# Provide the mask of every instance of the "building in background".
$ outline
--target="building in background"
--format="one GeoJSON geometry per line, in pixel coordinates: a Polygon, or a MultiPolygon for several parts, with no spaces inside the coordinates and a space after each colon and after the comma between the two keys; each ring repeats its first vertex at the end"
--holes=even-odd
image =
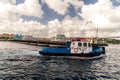
{"type": "Polygon", "coordinates": [[[15,34],[13,38],[15,40],[21,40],[22,39],[22,35],[16,34],[15,34]]]}
{"type": "Polygon", "coordinates": [[[30,35],[22,35],[22,40],[34,40],[34,37],[30,35]]]}
{"type": "Polygon", "coordinates": [[[57,35],[54,37],[53,37],[52,41],[66,41],[67,39],[65,35],[57,34],[59,35],[57,35]]]}

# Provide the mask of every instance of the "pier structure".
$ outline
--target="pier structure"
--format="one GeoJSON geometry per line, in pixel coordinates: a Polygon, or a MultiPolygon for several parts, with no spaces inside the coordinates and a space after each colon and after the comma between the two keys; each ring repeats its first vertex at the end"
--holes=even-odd
{"type": "MultiPolygon", "coordinates": [[[[10,34],[4,33],[0,35],[0,41],[7,41],[8,40],[9,41],[23,43],[35,45],[42,46],[49,46],[47,47],[56,45],[63,46],[64,46],[67,40],[71,39],[70,38],[65,36],[66,35],[61,34],[63,35],[60,34],[52,37],[48,37],[49,34],[47,29],[42,29],[44,30],[33,30],[26,32],[22,34],[10,34]]],[[[110,42],[114,42],[109,39],[115,39],[120,40],[120,36],[113,36],[111,37],[99,37],[100,41],[103,40],[109,41],[110,42]]],[[[94,37],[98,37],[98,29],[99,28],[95,27],[96,31],[96,36],[94,37]]],[[[85,31],[87,27],[86,26],[83,28],[83,32],[82,33],[84,33],[84,31],[85,31]]],[[[86,25],[89,23],[93,23],[91,22],[87,22],[86,25]]],[[[91,38],[90,36],[89,38],[91,38]]]]}
{"type": "MultiPolygon", "coordinates": [[[[31,31],[26,32],[22,34],[14,34],[13,38],[8,39],[8,41],[12,41],[12,42],[19,42],[20,43],[30,44],[30,45],[45,46],[45,47],[51,47],[51,46],[54,47],[54,46],[57,46],[57,47],[64,47],[66,42],[64,40],[66,40],[64,39],[65,37],[64,38],[60,36],[60,38],[63,38],[59,41],[59,40],[56,40],[56,39],[54,40],[55,37],[52,37],[50,38],[50,37],[48,37],[48,33],[47,33],[47,30],[33,30],[33,31],[31,30],[31,31]],[[62,39],[64,39],[63,41],[62,39]]],[[[59,38],[59,37],[58,38],[59,38]]]]}

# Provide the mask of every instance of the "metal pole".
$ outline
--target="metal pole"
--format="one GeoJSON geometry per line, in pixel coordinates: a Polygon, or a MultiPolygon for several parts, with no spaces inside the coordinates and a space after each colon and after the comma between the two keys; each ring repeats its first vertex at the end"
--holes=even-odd
{"type": "Polygon", "coordinates": [[[77,26],[77,38],[78,36],[78,24],[77,26]]]}

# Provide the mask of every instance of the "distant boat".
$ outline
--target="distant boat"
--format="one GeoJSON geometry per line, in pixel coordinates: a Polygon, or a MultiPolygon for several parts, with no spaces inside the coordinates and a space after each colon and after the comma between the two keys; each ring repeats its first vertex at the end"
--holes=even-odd
{"type": "Polygon", "coordinates": [[[99,58],[105,56],[106,51],[105,50],[105,46],[109,46],[106,44],[100,44],[93,41],[92,40],[92,44],[90,40],[91,39],[83,38],[76,38],[78,39],[72,38],[72,40],[66,42],[66,46],[61,48],[62,47],[58,48],[60,47],[54,47],[56,48],[50,47],[44,48],[38,52],[41,53],[39,54],[50,56],[75,56],[80,58],[81,59],[92,59],[99,58]]]}

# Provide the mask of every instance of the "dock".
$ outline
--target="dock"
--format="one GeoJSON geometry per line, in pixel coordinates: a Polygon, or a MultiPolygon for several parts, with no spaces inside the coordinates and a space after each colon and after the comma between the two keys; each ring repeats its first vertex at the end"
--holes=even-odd
{"type": "Polygon", "coordinates": [[[38,46],[47,47],[64,47],[66,43],[65,41],[54,41],[40,40],[17,40],[11,39],[7,41],[22,43],[25,44],[38,46]]]}

